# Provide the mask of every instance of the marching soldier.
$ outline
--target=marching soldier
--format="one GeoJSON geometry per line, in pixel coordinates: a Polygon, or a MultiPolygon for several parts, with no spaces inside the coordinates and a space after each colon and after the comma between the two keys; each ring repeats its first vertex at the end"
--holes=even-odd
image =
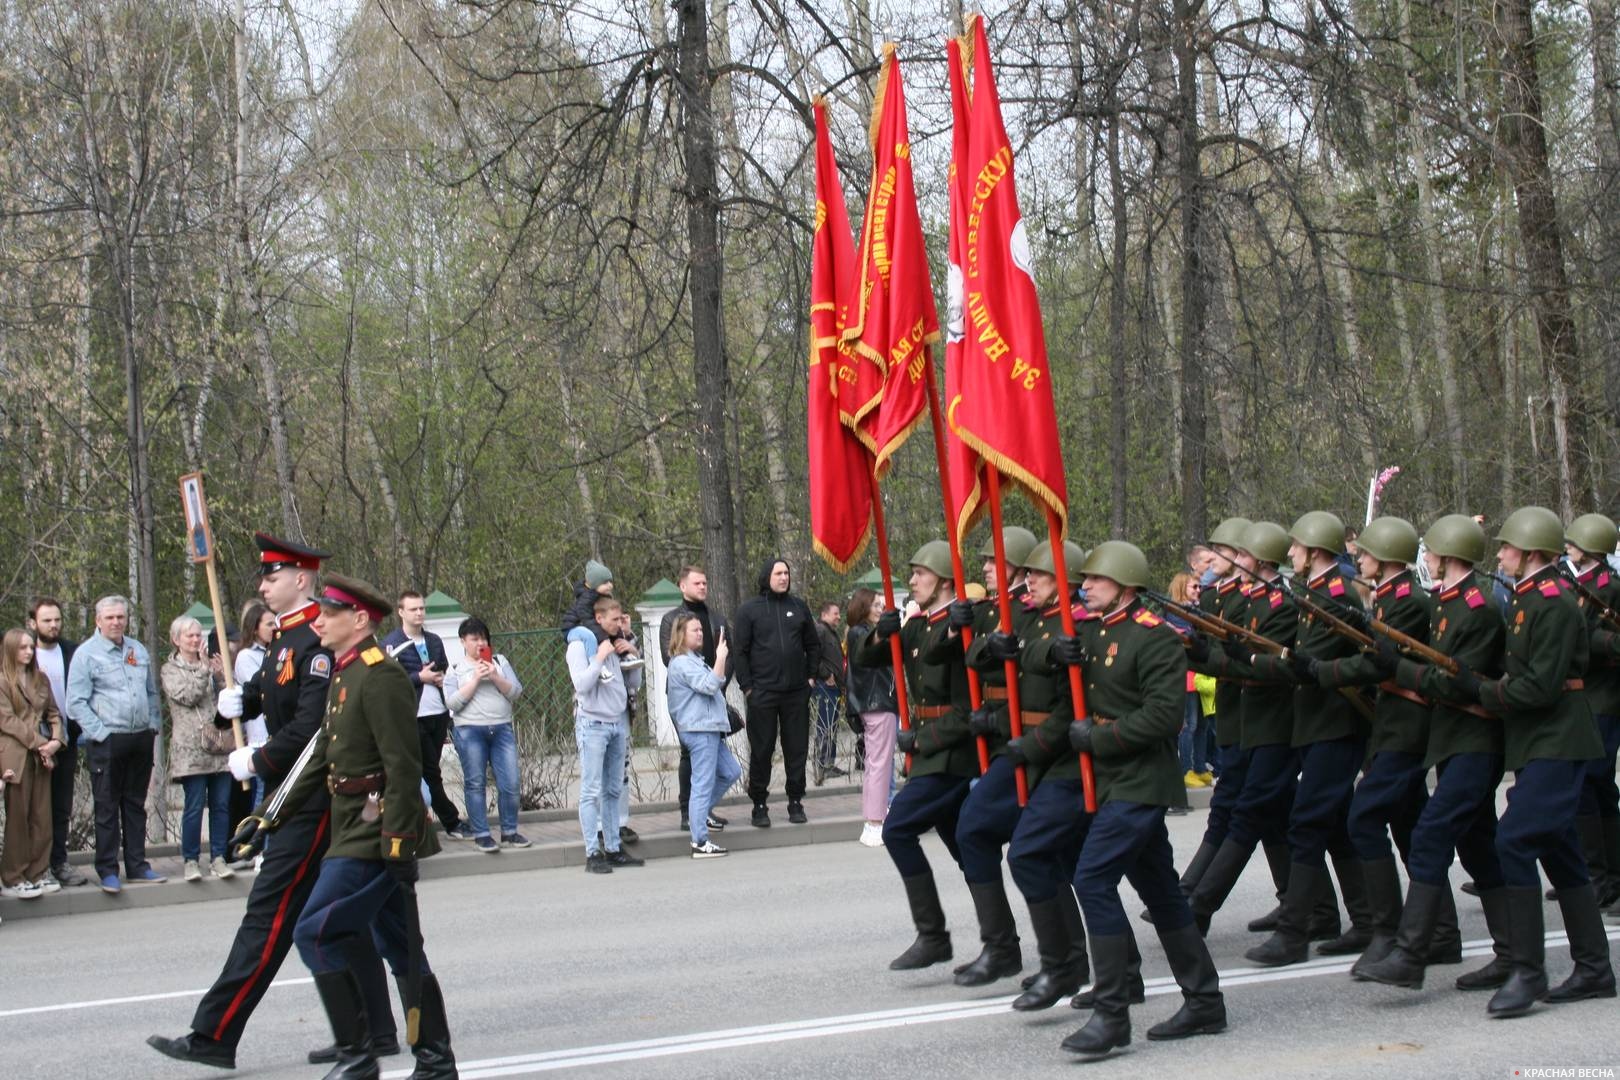
{"type": "Polygon", "coordinates": [[[1600,756],[1603,747],[1583,687],[1590,646],[1582,614],[1554,563],[1564,544],[1562,525],[1551,511],[1531,505],[1509,515],[1498,535],[1501,570],[1517,581],[1509,607],[1504,676],[1486,681],[1466,667],[1453,680],[1462,696],[1503,717],[1506,767],[1516,774],[1495,842],[1504,877],[1513,972],[1487,1006],[1492,1017],[1516,1017],[1529,1011],[1539,999],[1558,1003],[1616,995],[1608,941],[1574,823],[1588,761],[1600,756]],[[1538,859],[1556,890],[1575,967],[1568,980],[1549,991],[1544,958],[1544,929],[1538,859]]]}
{"type": "MultiPolygon", "coordinates": [[[[1603,754],[1588,765],[1576,823],[1601,905],[1607,906],[1620,900],[1620,790],[1615,781],[1615,758],[1620,749],[1620,665],[1599,645],[1593,648],[1586,679],[1586,694],[1594,714],[1602,743],[1603,754]]],[[[1604,621],[1600,608],[1616,609],[1620,604],[1620,582],[1610,570],[1604,558],[1614,552],[1620,533],[1613,521],[1602,514],[1590,513],[1572,520],[1565,533],[1565,547],[1572,573],[1582,590],[1577,599],[1586,613],[1589,632],[1595,640],[1600,634],[1612,634],[1616,627],[1604,621]]]]}
{"type": "Polygon", "coordinates": [[[949,603],[955,599],[948,544],[940,539],[921,546],[911,559],[910,591],[923,613],[901,625],[898,610],[886,610],[852,661],[860,666],[879,667],[892,663],[889,639],[900,634],[913,726],[900,732],[897,748],[912,757],[908,780],[893,799],[883,827],[883,842],[902,879],[917,935],[912,945],[890,963],[891,970],[915,970],[948,960],[954,955],[933,872],[919,842],[921,834],[933,828],[960,866],[956,837],[958,818],[972,778],[978,775],[976,751],[968,727],[969,701],[961,638],[949,635],[949,603]]]}
{"type": "Polygon", "coordinates": [[[1062,1042],[1065,1049],[1092,1058],[1130,1043],[1128,968],[1134,942],[1117,887],[1126,876],[1145,902],[1185,1002],[1171,1018],[1149,1029],[1149,1040],[1170,1040],[1225,1031],[1226,1015],[1217,972],[1179,885],[1165,822],[1166,808],[1186,804],[1176,740],[1182,720],[1186,659],[1177,633],[1140,603],[1136,591],[1149,585],[1148,563],[1139,548],[1120,540],[1100,543],[1083,565],[1085,604],[1095,617],[1077,628],[1077,635],[1031,641],[1029,661],[1081,667],[1089,716],[1070,722],[1066,750],[1091,753],[1096,769],[1098,810],[1089,827],[1073,878],[1090,932],[1094,968],[1093,1011],[1089,1022],[1062,1042]]]}
{"type": "Polygon", "coordinates": [[[368,1039],[367,1003],[347,956],[355,941],[374,940],[394,973],[407,1006],[408,1031],[416,1064],[411,1080],[453,1080],[457,1076],[442,994],[423,953],[416,910],[417,861],[440,850],[422,798],[421,748],[416,729],[416,697],[405,670],[382,651],[374,632],[391,610],[391,603],[367,583],[333,574],[327,578],[315,627],[322,643],[336,658],[324,721],[305,766],[239,830],[237,841],[251,846],[295,816],[306,801],[330,793],[332,838],[311,894],[293,932],[301,956],[311,971],[336,1038],[339,1059],[325,1080],[371,1080],[379,1070],[368,1039]]]}
{"type": "MultiPolygon", "coordinates": [[[[983,706],[968,717],[971,734],[986,739],[991,759],[989,769],[974,784],[962,806],[955,834],[962,867],[979,922],[983,949],[975,960],[958,968],[953,977],[958,986],[980,986],[1023,970],[1017,927],[1006,894],[1001,864],[1003,847],[1009,840],[1020,814],[1014,766],[1004,753],[1010,730],[1005,707],[1008,697],[1004,662],[988,655],[989,637],[999,629],[997,597],[1002,590],[996,569],[993,538],[987,539],[980,552],[989,599],[977,603],[960,598],[950,604],[950,634],[955,638],[963,628],[972,628],[974,638],[966,660],[980,672],[983,706]]],[[[1027,619],[1025,565],[1037,541],[1033,534],[1019,526],[1003,528],[1003,545],[1010,584],[1006,590],[1012,603],[1014,634],[1027,619]]]]}
{"type": "MultiPolygon", "coordinates": [[[[1370,963],[1382,958],[1393,947],[1402,909],[1400,877],[1390,843],[1391,833],[1403,860],[1409,860],[1411,832],[1428,799],[1426,753],[1428,747],[1430,700],[1390,679],[1375,656],[1359,653],[1338,660],[1305,661],[1302,666],[1323,688],[1378,686],[1368,762],[1350,803],[1347,828],[1358,859],[1372,917],[1372,937],[1357,964],[1370,963]]],[[[1357,540],[1357,568],[1360,576],[1375,583],[1372,598],[1374,619],[1421,642],[1428,640],[1433,602],[1414,577],[1411,566],[1417,559],[1420,539],[1414,527],[1404,519],[1388,516],[1370,521],[1357,540]]],[[[1427,963],[1458,963],[1461,959],[1461,941],[1450,891],[1443,895],[1436,940],[1425,950],[1427,963]]],[[[1390,653],[1393,646],[1379,646],[1390,653]]]]}
{"type": "MultiPolygon", "coordinates": [[[[263,713],[270,737],[263,746],[240,748],[230,755],[231,770],[241,781],[256,775],[273,791],[320,727],[332,674],[332,651],[322,646],[312,625],[320,609],[313,599],[315,578],[327,553],[261,533],[254,535],[260,554],[258,591],[277,619],[276,634],[258,674],[238,689],[220,691],[217,710],[223,719],[263,713]]],[[[325,854],[329,842],[328,803],[323,794],[306,803],[299,814],[285,822],[274,844],[267,849],[223,970],[198,1006],[188,1033],[180,1037],[149,1036],[147,1043],[170,1058],[234,1069],[235,1051],[249,1017],[273,981],[292,944],[292,928],[309,897],[315,878],[307,869],[325,854]]],[[[365,994],[373,1053],[382,1056],[400,1052],[382,964],[368,940],[357,940],[352,950],[354,969],[365,994]]],[[[335,1046],[309,1052],[312,1065],[336,1060],[335,1046]]]]}
{"type": "MultiPolygon", "coordinates": [[[[1477,886],[1497,955],[1486,966],[1458,977],[1454,985],[1464,992],[1498,988],[1506,981],[1512,969],[1504,878],[1496,850],[1496,792],[1503,774],[1502,721],[1462,695],[1442,670],[1383,650],[1374,659],[1383,674],[1404,689],[1431,698],[1433,705],[1422,769],[1435,768],[1438,779],[1412,830],[1406,865],[1410,882],[1391,949],[1377,957],[1371,948],[1351,970],[1355,979],[1421,989],[1434,930],[1443,911],[1453,903],[1448,873],[1454,850],[1477,886]]],[[[1429,578],[1437,583],[1428,639],[1433,646],[1479,676],[1494,678],[1500,675],[1504,633],[1502,615],[1491,598],[1492,582],[1475,568],[1486,557],[1486,536],[1476,520],[1455,513],[1435,520],[1422,539],[1429,578]]]]}

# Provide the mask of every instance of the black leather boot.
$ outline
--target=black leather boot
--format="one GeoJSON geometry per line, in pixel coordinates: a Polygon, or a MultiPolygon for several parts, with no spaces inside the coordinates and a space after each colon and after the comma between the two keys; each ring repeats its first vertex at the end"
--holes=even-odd
{"type": "Polygon", "coordinates": [[[1577,815],[1576,826],[1582,852],[1588,866],[1589,878],[1598,893],[1603,892],[1613,870],[1607,861],[1603,835],[1603,819],[1595,814],[1577,815]]]}
{"type": "Polygon", "coordinates": [[[1512,952],[1509,928],[1509,915],[1505,890],[1499,887],[1480,891],[1479,896],[1485,915],[1488,931],[1493,941],[1495,955],[1491,961],[1482,967],[1459,976],[1454,983],[1457,990],[1464,991],[1495,990],[1506,983],[1512,972],[1512,952]]]}
{"type": "Polygon", "coordinates": [[[1290,868],[1288,890],[1284,897],[1277,928],[1265,942],[1245,952],[1245,956],[1250,962],[1267,967],[1288,965],[1302,962],[1309,958],[1308,923],[1320,889],[1324,887],[1328,874],[1326,867],[1295,862],[1290,868]]]}
{"type": "Polygon", "coordinates": [[[1383,859],[1362,862],[1362,878],[1371,914],[1371,938],[1351,971],[1352,976],[1356,976],[1359,968],[1383,958],[1393,948],[1403,909],[1403,901],[1397,864],[1391,855],[1383,859]]]}
{"type": "Polygon", "coordinates": [[[994,882],[970,883],[969,888],[977,915],[983,947],[978,957],[956,972],[954,980],[957,986],[971,987],[985,985],[1004,977],[1017,974],[1022,968],[1021,952],[1015,919],[1010,908],[1002,880],[998,877],[994,882]]]}
{"type": "Polygon", "coordinates": [[[1609,943],[1597,902],[1595,885],[1589,884],[1576,888],[1559,888],[1559,901],[1574,967],[1570,977],[1549,991],[1545,999],[1550,1003],[1565,1003],[1595,998],[1616,998],[1616,982],[1610,959],[1609,943]]]}
{"type": "Polygon", "coordinates": [[[912,945],[889,964],[890,970],[916,970],[949,960],[952,956],[950,936],[946,928],[946,920],[940,903],[934,878],[930,872],[902,879],[917,935],[912,945]]]}
{"type": "Polygon", "coordinates": [[[1200,933],[1207,933],[1211,917],[1225,902],[1252,854],[1251,850],[1229,838],[1222,844],[1188,900],[1200,933]]]}
{"type": "MultiPolygon", "coordinates": [[[[422,975],[422,992],[416,1043],[411,1048],[416,1064],[408,1080],[457,1080],[458,1073],[451,1045],[448,1023],[442,992],[435,976],[429,972],[422,975]]],[[[400,980],[403,999],[404,981],[400,980]]]]}
{"type": "Polygon", "coordinates": [[[1433,932],[1424,959],[1427,965],[1448,964],[1459,964],[1462,960],[1462,941],[1457,916],[1454,897],[1448,885],[1443,891],[1433,932]]]}
{"type": "Polygon", "coordinates": [[[1096,977],[1094,987],[1095,1002],[1091,1017],[1086,1025],[1064,1039],[1061,1045],[1065,1050],[1091,1058],[1106,1055],[1115,1048],[1130,1045],[1131,1031],[1125,982],[1130,940],[1124,935],[1094,936],[1091,941],[1091,955],[1096,977]]]}
{"type": "Polygon", "coordinates": [[[1278,903],[1271,911],[1247,924],[1246,929],[1254,933],[1268,933],[1274,931],[1281,913],[1281,902],[1286,893],[1291,861],[1291,853],[1286,843],[1279,839],[1263,843],[1263,851],[1271,874],[1278,903]]]}
{"type": "Polygon", "coordinates": [[[332,1028],[338,1050],[336,1061],[323,1080],[376,1080],[381,1075],[378,1061],[370,1052],[366,1011],[358,980],[352,970],[345,968],[336,971],[314,973],[314,982],[332,1028]]]}
{"type": "MultiPolygon", "coordinates": [[[[1134,935],[1127,935],[1128,940],[1126,980],[1126,993],[1128,1004],[1140,1004],[1145,1002],[1145,986],[1141,972],[1142,958],[1134,935]]],[[[1091,1010],[1095,1003],[1095,986],[1077,994],[1070,1000],[1070,1007],[1077,1010],[1091,1010]]]]}
{"type": "Polygon", "coordinates": [[[182,1036],[173,1038],[156,1035],[149,1036],[146,1041],[148,1045],[164,1055],[177,1060],[229,1069],[235,1069],[234,1046],[221,1043],[195,1032],[189,1032],[182,1036]]]}
{"type": "Polygon", "coordinates": [[[1594,883],[1598,886],[1598,901],[1601,906],[1607,906],[1620,900],[1620,816],[1614,817],[1604,816],[1599,818],[1599,825],[1606,877],[1603,881],[1594,883]]]}
{"type": "Polygon", "coordinates": [[[1226,1029],[1227,1019],[1217,971],[1205,944],[1193,924],[1178,930],[1159,934],[1170,967],[1183,993],[1183,1005],[1172,1017],[1150,1028],[1146,1036],[1153,1041],[1181,1039],[1194,1036],[1220,1033],[1226,1029]]]}
{"type": "Polygon", "coordinates": [[[1062,998],[1074,994],[1084,983],[1087,975],[1085,958],[1076,966],[1071,945],[1071,921],[1066,915],[1064,908],[1076,904],[1072,892],[1066,889],[1054,899],[1029,903],[1031,922],[1035,931],[1040,962],[1040,970],[1035,980],[1011,1005],[1018,1011],[1036,1011],[1050,1008],[1062,998]]]}
{"type": "Polygon", "coordinates": [[[1449,894],[1449,885],[1436,885],[1413,881],[1410,885],[1392,946],[1381,959],[1357,961],[1351,972],[1355,979],[1420,990],[1424,983],[1425,960],[1443,898],[1449,894]]]}
{"type": "Polygon", "coordinates": [[[1337,877],[1345,908],[1350,918],[1350,927],[1341,934],[1322,942],[1317,948],[1318,955],[1335,955],[1358,954],[1366,950],[1373,937],[1373,921],[1372,906],[1367,894],[1362,873],[1364,864],[1355,856],[1353,848],[1347,844],[1330,851],[1334,875],[1337,877]]]}
{"type": "Polygon", "coordinates": [[[1509,938],[1513,964],[1509,978],[1493,996],[1488,1006],[1488,1014],[1493,1018],[1511,1018],[1526,1014],[1548,991],[1545,964],[1544,924],[1542,907],[1543,899],[1539,886],[1517,887],[1505,887],[1509,938]]]}
{"type": "MultiPolygon", "coordinates": [[[[1062,908],[1070,948],[1068,966],[1077,971],[1082,985],[1090,980],[1090,968],[1087,944],[1086,930],[1078,901],[1071,888],[1065,888],[1059,895],[1063,901],[1062,908]]],[[[1136,953],[1133,936],[1131,955],[1134,961],[1134,969],[1139,979],[1140,955],[1136,953]]]]}
{"type": "MultiPolygon", "coordinates": [[[[372,1056],[379,1058],[397,1055],[402,1051],[396,1033],[372,1037],[368,1045],[372,1056]]],[[[335,1044],[309,1051],[306,1056],[309,1064],[327,1064],[337,1061],[340,1048],[335,1044]]]]}

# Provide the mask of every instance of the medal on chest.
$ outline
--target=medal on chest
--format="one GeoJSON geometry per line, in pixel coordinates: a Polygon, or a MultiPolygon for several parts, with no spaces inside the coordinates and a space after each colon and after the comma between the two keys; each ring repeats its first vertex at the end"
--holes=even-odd
{"type": "Polygon", "coordinates": [[[277,670],[276,684],[281,685],[287,685],[294,679],[296,674],[293,662],[293,650],[289,647],[283,647],[277,654],[277,670]]]}
{"type": "Polygon", "coordinates": [[[1514,622],[1513,634],[1517,635],[1521,633],[1525,619],[1525,613],[1522,609],[1517,612],[1514,622]]]}
{"type": "Polygon", "coordinates": [[[1448,623],[1448,617],[1442,616],[1438,624],[1435,637],[1439,638],[1443,637],[1447,629],[1448,623]]]}
{"type": "Polygon", "coordinates": [[[1117,642],[1110,644],[1105,655],[1105,667],[1111,667],[1116,659],[1119,647],[1117,642]]]}

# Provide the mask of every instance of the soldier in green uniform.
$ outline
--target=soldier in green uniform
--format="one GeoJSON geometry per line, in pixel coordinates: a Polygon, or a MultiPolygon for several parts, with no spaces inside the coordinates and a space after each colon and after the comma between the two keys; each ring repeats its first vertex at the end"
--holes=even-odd
{"type": "Polygon", "coordinates": [[[1564,544],[1564,529],[1552,511],[1534,506],[1518,509],[1506,519],[1498,535],[1501,570],[1517,580],[1507,616],[1505,675],[1487,680],[1465,666],[1453,680],[1460,695],[1503,717],[1506,767],[1516,773],[1495,843],[1505,879],[1509,934],[1514,964],[1509,980],[1494,994],[1487,1010],[1493,1018],[1524,1015],[1540,1000],[1556,1003],[1616,995],[1607,937],[1574,822],[1588,762],[1602,754],[1602,743],[1583,687],[1590,645],[1583,615],[1554,563],[1564,544]],[[1538,859],[1556,891],[1575,967],[1568,980],[1549,991],[1545,967],[1543,914],[1538,859]]]}
{"type": "MultiPolygon", "coordinates": [[[[1600,733],[1603,754],[1588,765],[1576,823],[1601,905],[1607,906],[1620,900],[1620,791],[1615,778],[1616,753],[1620,751],[1620,665],[1601,646],[1592,648],[1585,689],[1600,733]]],[[[1620,606],[1620,580],[1610,571],[1605,557],[1614,552],[1620,532],[1611,518],[1592,512],[1574,519],[1564,532],[1570,573],[1582,588],[1576,599],[1586,613],[1589,633],[1595,640],[1600,634],[1612,634],[1615,628],[1603,620],[1599,605],[1613,610],[1620,606]],[[1588,602],[1589,593],[1598,603],[1588,602]]]]}
{"type": "Polygon", "coordinates": [[[423,953],[415,910],[418,860],[440,849],[421,796],[421,752],[415,724],[416,702],[407,674],[378,645],[374,631],[392,607],[386,598],[366,583],[334,574],[327,577],[314,629],[335,658],[325,720],[309,746],[307,759],[238,832],[238,842],[251,847],[323,788],[331,794],[331,842],[309,900],[294,929],[294,941],[311,972],[336,1037],[339,1058],[326,1080],[370,1080],[380,1073],[368,1042],[365,1002],[345,954],[348,943],[359,937],[371,938],[399,981],[408,1012],[408,1032],[416,1062],[411,1080],[452,1080],[457,1075],[442,994],[423,953]]]}
{"type": "Polygon", "coordinates": [[[910,727],[900,732],[897,746],[910,760],[908,780],[893,799],[883,825],[883,842],[902,879],[917,935],[912,945],[889,964],[892,970],[920,969],[953,958],[951,943],[933,872],[919,842],[922,834],[933,828],[959,865],[955,827],[972,778],[978,775],[977,755],[968,725],[970,706],[961,638],[949,634],[949,604],[955,597],[950,572],[949,548],[944,541],[933,541],[921,547],[911,559],[910,591],[922,611],[902,625],[898,610],[886,610],[851,662],[863,667],[880,667],[892,664],[889,640],[899,634],[912,716],[910,727]]]}
{"type": "Polygon", "coordinates": [[[1100,543],[1083,564],[1085,605],[1096,617],[1076,627],[1076,635],[1031,640],[1029,664],[1081,668],[1088,715],[1076,719],[1070,711],[1066,755],[1090,753],[1095,764],[1098,806],[1072,879],[1090,930],[1094,975],[1092,1019],[1062,1042],[1064,1049],[1093,1058],[1130,1043],[1128,967],[1133,939],[1117,886],[1126,878],[1146,903],[1185,1003],[1171,1018],[1149,1029],[1149,1040],[1177,1039],[1225,1031],[1226,1015],[1217,972],[1180,887],[1165,823],[1166,809],[1186,802],[1176,741],[1182,720],[1187,666],[1184,649],[1175,630],[1141,604],[1136,593],[1150,582],[1147,561],[1138,548],[1120,540],[1100,543]]]}
{"type": "MultiPolygon", "coordinates": [[[[1330,661],[1303,660],[1302,668],[1324,688],[1372,686],[1378,687],[1368,760],[1350,803],[1347,826],[1367,891],[1373,934],[1357,964],[1378,961],[1393,947],[1403,903],[1399,873],[1390,843],[1391,833],[1403,861],[1409,859],[1411,832],[1428,799],[1426,757],[1431,704],[1425,696],[1396,684],[1373,654],[1358,653],[1330,661]]],[[[1411,572],[1419,550],[1419,533],[1406,519],[1386,515],[1372,520],[1358,537],[1356,558],[1359,575],[1373,582],[1373,616],[1377,621],[1424,643],[1428,639],[1434,603],[1411,572]]],[[[1428,963],[1460,963],[1461,940],[1450,892],[1444,893],[1436,935],[1425,954],[1428,963]]],[[[1380,645],[1393,656],[1393,645],[1380,645]]]]}

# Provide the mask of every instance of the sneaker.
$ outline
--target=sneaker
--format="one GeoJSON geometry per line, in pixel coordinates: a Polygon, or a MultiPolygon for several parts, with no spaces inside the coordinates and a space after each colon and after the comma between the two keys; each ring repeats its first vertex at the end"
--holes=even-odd
{"type": "Polygon", "coordinates": [[[725,819],[719,817],[711,813],[707,815],[706,822],[708,830],[712,832],[723,832],[727,823],[725,819]]]}
{"type": "Polygon", "coordinates": [[[884,846],[882,835],[882,825],[878,823],[865,822],[859,841],[862,845],[875,848],[884,846]]]}
{"type": "Polygon", "coordinates": [[[644,866],[645,860],[630,855],[621,850],[606,853],[606,859],[609,865],[615,867],[639,867],[644,866]]]}
{"type": "Polygon", "coordinates": [[[771,822],[768,809],[765,805],[758,805],[753,808],[751,819],[751,825],[757,828],[767,828],[771,827],[771,822]]]}
{"type": "Polygon", "coordinates": [[[835,765],[829,765],[825,767],[825,774],[829,777],[843,777],[849,775],[846,771],[835,765]]]}
{"type": "Polygon", "coordinates": [[[48,876],[34,883],[40,888],[43,895],[61,891],[61,885],[47,875],[48,876]]]}
{"type": "Polygon", "coordinates": [[[211,866],[211,872],[214,877],[223,880],[234,878],[236,871],[232,869],[227,860],[222,856],[217,856],[212,859],[211,866]]]}
{"type": "Polygon", "coordinates": [[[452,827],[446,829],[446,837],[451,840],[456,841],[471,841],[475,838],[470,830],[464,822],[452,827]]]}
{"type": "Polygon", "coordinates": [[[149,866],[129,876],[131,881],[137,883],[157,884],[167,882],[167,877],[158,873],[149,866]]]}
{"type": "Polygon", "coordinates": [[[0,897],[23,900],[37,899],[44,893],[35,882],[22,881],[15,885],[0,887],[0,897]]]}
{"type": "Polygon", "coordinates": [[[691,844],[691,857],[695,859],[704,859],[722,857],[729,854],[729,850],[710,841],[706,840],[703,844],[691,844]]]}
{"type": "Polygon", "coordinates": [[[532,847],[532,842],[520,833],[515,832],[508,834],[503,834],[501,841],[501,845],[516,848],[527,848],[532,847]]]}
{"type": "Polygon", "coordinates": [[[638,843],[640,838],[638,833],[633,829],[628,826],[621,826],[619,830],[619,835],[620,839],[623,844],[633,844],[638,843]]]}
{"type": "Polygon", "coordinates": [[[194,859],[186,859],[184,863],[183,877],[186,882],[195,882],[200,881],[202,876],[200,868],[199,861],[194,859]]]}
{"type": "Polygon", "coordinates": [[[795,803],[788,804],[788,818],[791,824],[805,824],[808,820],[801,803],[795,803]]]}
{"type": "Polygon", "coordinates": [[[122,892],[122,886],[117,874],[103,876],[100,880],[100,887],[103,892],[110,895],[116,895],[122,892]]]}
{"type": "Polygon", "coordinates": [[[82,886],[88,884],[88,878],[70,864],[65,863],[52,868],[51,872],[54,878],[62,885],[68,887],[82,886]]]}
{"type": "Polygon", "coordinates": [[[1184,775],[1184,786],[1189,789],[1199,789],[1207,786],[1206,782],[1199,773],[1189,770],[1184,775]]]}
{"type": "Polygon", "coordinates": [[[476,837],[473,842],[476,848],[481,852],[487,854],[498,854],[500,850],[500,845],[494,840],[492,836],[486,835],[476,837]]]}
{"type": "Polygon", "coordinates": [[[1215,781],[1215,775],[1208,770],[1197,773],[1198,777],[1204,782],[1205,786],[1212,786],[1215,781]]]}
{"type": "Polygon", "coordinates": [[[587,873],[602,874],[608,874],[612,872],[612,868],[607,862],[606,858],[601,852],[587,855],[585,866],[587,873]]]}

